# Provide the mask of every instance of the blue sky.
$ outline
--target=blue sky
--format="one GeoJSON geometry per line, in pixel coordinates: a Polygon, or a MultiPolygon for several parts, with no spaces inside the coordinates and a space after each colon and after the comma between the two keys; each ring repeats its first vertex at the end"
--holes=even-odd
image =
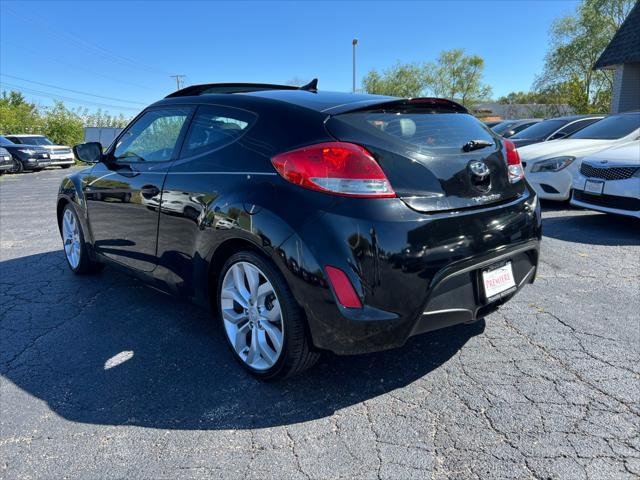
{"type": "Polygon", "coordinates": [[[186,74],[186,84],[234,81],[284,83],[294,78],[307,79],[318,77],[320,89],[351,91],[351,38],[358,37],[357,70],[358,85],[366,72],[373,68],[381,70],[397,62],[433,61],[442,50],[460,48],[485,58],[485,82],[492,85],[495,97],[517,90],[528,90],[542,67],[548,44],[548,31],[553,19],[573,12],[578,2],[574,0],[534,1],[322,2],[117,2],[34,2],[0,1],[0,78],[3,89],[23,89],[27,98],[44,105],[51,104],[53,95],[62,99],[72,108],[80,103],[91,109],[101,108],[128,116],[175,89],[175,81],[169,74],[186,74]]]}

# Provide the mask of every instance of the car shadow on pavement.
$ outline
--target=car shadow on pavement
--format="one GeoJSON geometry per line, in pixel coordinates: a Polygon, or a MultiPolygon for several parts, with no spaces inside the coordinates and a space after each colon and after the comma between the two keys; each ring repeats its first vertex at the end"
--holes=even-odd
{"type": "MultiPolygon", "coordinates": [[[[294,378],[275,383],[263,383],[256,380],[235,363],[220,331],[207,312],[186,302],[162,294],[143,286],[140,282],[109,268],[94,276],[74,276],[67,270],[62,253],[52,252],[0,262],[0,374],[25,392],[45,402],[53,412],[71,421],[93,424],[118,425],[125,424],[164,429],[246,429],[293,424],[329,416],[338,410],[375,397],[418,380],[444,364],[471,338],[484,330],[484,322],[453,327],[413,338],[403,348],[375,354],[347,357],[326,354],[315,367],[294,378]]],[[[3,389],[3,415],[25,415],[17,398],[14,402],[5,385],[3,389]]]]}
{"type": "Polygon", "coordinates": [[[640,220],[634,218],[596,212],[584,213],[576,210],[576,215],[571,215],[543,218],[543,236],[565,241],[585,244],[611,246],[640,245],[640,220]]]}

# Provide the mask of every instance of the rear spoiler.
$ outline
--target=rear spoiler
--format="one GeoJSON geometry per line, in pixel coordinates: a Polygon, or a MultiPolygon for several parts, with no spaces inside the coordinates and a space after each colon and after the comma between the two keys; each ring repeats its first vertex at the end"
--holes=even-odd
{"type": "Polygon", "coordinates": [[[165,98],[171,98],[189,96],[197,96],[205,94],[224,94],[243,93],[268,90],[303,90],[313,92],[317,92],[317,87],[318,79],[316,78],[307,84],[302,86],[283,85],[273,84],[249,83],[217,83],[194,85],[178,90],[166,96],[165,98]]]}
{"type": "Polygon", "coordinates": [[[343,113],[364,112],[423,113],[469,113],[467,109],[459,103],[446,99],[441,98],[423,97],[405,99],[401,99],[390,97],[382,97],[378,99],[365,100],[361,102],[356,102],[340,105],[325,110],[322,112],[334,115],[343,113]]]}

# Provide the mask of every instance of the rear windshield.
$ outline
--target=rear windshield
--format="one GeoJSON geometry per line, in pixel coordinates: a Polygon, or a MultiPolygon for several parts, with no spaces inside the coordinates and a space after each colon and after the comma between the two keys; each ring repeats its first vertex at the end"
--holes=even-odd
{"type": "Polygon", "coordinates": [[[519,132],[510,138],[513,139],[534,139],[545,138],[568,123],[564,120],[546,120],[533,125],[519,132]]]}
{"type": "Polygon", "coordinates": [[[640,113],[634,113],[607,117],[580,130],[569,137],[573,139],[598,139],[607,140],[618,139],[628,135],[640,127],[640,113]]]}
{"type": "Polygon", "coordinates": [[[495,140],[488,128],[473,116],[468,114],[454,113],[434,113],[430,114],[410,113],[388,113],[367,112],[363,113],[350,113],[339,115],[340,120],[387,141],[399,141],[409,145],[413,151],[426,154],[439,153],[461,153],[463,145],[472,140],[484,140],[495,144],[495,140]]]}

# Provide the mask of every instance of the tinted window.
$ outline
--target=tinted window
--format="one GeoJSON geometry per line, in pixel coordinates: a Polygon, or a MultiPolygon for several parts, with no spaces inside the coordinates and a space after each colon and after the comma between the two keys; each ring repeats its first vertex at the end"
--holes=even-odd
{"type": "Polygon", "coordinates": [[[521,131],[512,137],[512,139],[538,139],[545,138],[566,124],[566,120],[545,120],[529,127],[521,131]]]}
{"type": "Polygon", "coordinates": [[[493,127],[492,126],[492,130],[499,134],[502,134],[511,129],[516,123],[517,122],[510,121],[506,121],[498,124],[493,127]]]}
{"type": "Polygon", "coordinates": [[[10,146],[11,145],[15,145],[15,144],[4,137],[0,136],[0,145],[10,146]]]}
{"type": "Polygon", "coordinates": [[[129,162],[142,161],[166,161],[172,159],[178,139],[190,112],[189,107],[147,111],[132,124],[118,140],[113,154],[116,159],[129,162]]]}
{"type": "Polygon", "coordinates": [[[538,122],[529,122],[517,126],[512,129],[515,132],[513,133],[517,133],[533,125],[538,122]]]}
{"type": "Polygon", "coordinates": [[[573,139],[619,139],[631,133],[640,127],[640,113],[634,113],[607,117],[578,131],[570,137],[573,139]]]}
{"type": "Polygon", "coordinates": [[[200,106],[195,114],[184,143],[182,156],[191,156],[218,149],[235,141],[253,124],[256,118],[254,114],[238,109],[216,106],[200,106]]]}
{"type": "Polygon", "coordinates": [[[410,145],[414,151],[422,153],[459,153],[464,145],[471,140],[483,140],[493,143],[496,141],[487,128],[473,116],[466,114],[447,113],[433,114],[401,113],[351,113],[340,115],[340,119],[360,129],[364,128],[371,133],[382,137],[386,140],[400,141],[410,145]]]}
{"type": "Polygon", "coordinates": [[[585,127],[590,124],[598,120],[596,119],[585,119],[583,120],[576,121],[572,123],[561,129],[558,133],[563,133],[567,136],[585,127]]]}

